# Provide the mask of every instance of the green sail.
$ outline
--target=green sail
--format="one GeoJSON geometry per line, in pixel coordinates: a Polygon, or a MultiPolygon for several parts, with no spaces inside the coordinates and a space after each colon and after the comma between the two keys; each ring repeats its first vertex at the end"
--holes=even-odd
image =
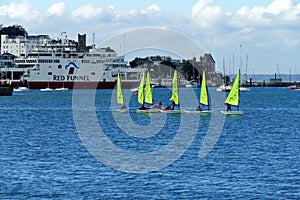
{"type": "Polygon", "coordinates": [[[169,100],[173,100],[177,106],[179,104],[178,93],[178,83],[177,76],[177,72],[175,69],[173,80],[172,95],[171,99],[169,100]]]}
{"type": "Polygon", "coordinates": [[[145,102],[149,104],[153,104],[152,99],[152,93],[151,82],[150,73],[148,70],[146,81],[146,87],[145,91],[146,89],[145,96],[145,102]]]}
{"type": "Polygon", "coordinates": [[[226,100],[225,99],[225,103],[227,103],[234,106],[238,106],[239,104],[239,93],[240,77],[240,70],[239,70],[236,78],[232,87],[226,100]]]}
{"type": "Polygon", "coordinates": [[[120,73],[118,73],[117,86],[117,103],[120,104],[124,104],[124,100],[123,97],[121,85],[120,73]]]}
{"type": "Polygon", "coordinates": [[[201,86],[200,101],[200,105],[201,104],[208,106],[209,104],[208,97],[208,93],[207,89],[206,80],[205,71],[203,71],[202,81],[201,86]]]}
{"type": "Polygon", "coordinates": [[[142,79],[141,79],[139,88],[138,93],[138,101],[140,104],[144,104],[144,75],[143,73],[142,79]]]}

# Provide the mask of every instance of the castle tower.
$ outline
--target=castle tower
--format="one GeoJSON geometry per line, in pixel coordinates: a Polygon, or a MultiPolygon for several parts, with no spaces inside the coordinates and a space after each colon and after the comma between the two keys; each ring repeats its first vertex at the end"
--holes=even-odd
{"type": "Polygon", "coordinates": [[[80,51],[84,50],[86,47],[86,34],[80,35],[82,34],[78,34],[78,45],[77,50],[80,51]]]}

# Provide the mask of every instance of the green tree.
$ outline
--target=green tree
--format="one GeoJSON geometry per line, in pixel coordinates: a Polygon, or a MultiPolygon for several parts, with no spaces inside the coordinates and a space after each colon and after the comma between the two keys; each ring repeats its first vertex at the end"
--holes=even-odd
{"type": "Polygon", "coordinates": [[[26,30],[20,25],[11,25],[13,26],[3,27],[1,31],[0,29],[0,35],[7,34],[5,35],[14,36],[23,36],[28,34],[26,30]]]}

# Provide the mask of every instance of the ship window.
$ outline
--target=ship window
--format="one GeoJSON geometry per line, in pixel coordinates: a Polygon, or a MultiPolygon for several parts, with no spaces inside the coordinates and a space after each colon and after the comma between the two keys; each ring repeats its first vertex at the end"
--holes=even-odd
{"type": "Polygon", "coordinates": [[[91,72],[91,75],[95,75],[95,72],[91,72]]]}
{"type": "Polygon", "coordinates": [[[48,72],[48,75],[52,75],[52,72],[48,72]]]}
{"type": "Polygon", "coordinates": [[[61,69],[62,67],[62,65],[58,65],[58,69],[61,69]]]}
{"type": "Polygon", "coordinates": [[[48,67],[51,68],[51,66],[48,67]]]}

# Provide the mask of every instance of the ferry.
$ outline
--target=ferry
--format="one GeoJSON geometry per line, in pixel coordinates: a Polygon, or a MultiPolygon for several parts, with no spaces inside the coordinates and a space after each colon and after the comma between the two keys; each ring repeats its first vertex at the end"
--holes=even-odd
{"type": "Polygon", "coordinates": [[[124,88],[130,88],[139,83],[142,75],[146,69],[144,68],[130,68],[124,60],[124,56],[118,56],[117,54],[112,48],[108,47],[97,49],[94,44],[89,51],[81,52],[76,50],[76,46],[66,43],[58,44],[56,43],[52,45],[42,46],[37,49],[32,51],[26,55],[21,56],[14,59],[14,66],[2,69],[2,73],[5,73],[5,77],[9,80],[12,87],[27,87],[31,89],[42,89],[47,87],[54,89],[58,88],[79,89],[111,89],[115,87],[117,79],[118,71],[121,75],[122,84],[124,88]]]}

